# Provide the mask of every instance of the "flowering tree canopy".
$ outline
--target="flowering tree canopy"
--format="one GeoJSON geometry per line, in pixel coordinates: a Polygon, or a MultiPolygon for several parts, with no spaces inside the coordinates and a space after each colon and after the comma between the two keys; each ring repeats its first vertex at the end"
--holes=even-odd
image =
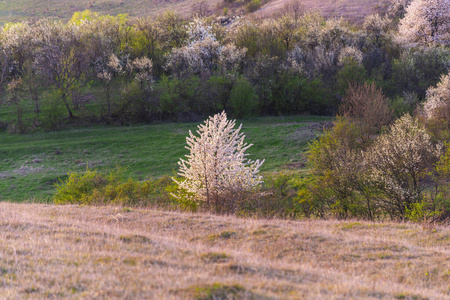
{"type": "Polygon", "coordinates": [[[450,71],[447,75],[443,75],[440,82],[438,83],[436,87],[430,87],[427,91],[427,100],[424,104],[424,111],[426,119],[433,119],[448,123],[445,125],[448,125],[450,121],[450,71]]]}
{"type": "Polygon", "coordinates": [[[179,163],[180,167],[179,175],[186,179],[182,181],[173,180],[179,185],[179,188],[195,195],[198,200],[205,201],[207,205],[217,205],[227,196],[232,196],[231,193],[248,190],[258,185],[262,182],[262,177],[257,175],[260,167],[264,161],[252,161],[247,159],[245,152],[252,144],[248,144],[244,143],[245,136],[241,131],[242,124],[235,130],[235,120],[228,120],[225,112],[210,117],[204,124],[198,126],[197,136],[190,131],[187,140],[187,148],[191,153],[185,156],[188,159],[181,159],[179,163]]]}
{"type": "Polygon", "coordinates": [[[405,18],[401,20],[399,28],[400,35],[406,40],[409,41],[417,42],[424,45],[437,44],[450,45],[450,0],[414,0],[406,9],[406,13],[405,18]]]}

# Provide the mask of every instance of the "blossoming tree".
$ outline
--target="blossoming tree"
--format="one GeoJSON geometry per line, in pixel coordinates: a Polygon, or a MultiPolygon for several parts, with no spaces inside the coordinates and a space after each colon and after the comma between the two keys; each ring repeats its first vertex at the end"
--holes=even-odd
{"type": "Polygon", "coordinates": [[[185,178],[185,180],[174,180],[178,185],[180,189],[186,191],[195,195],[196,200],[204,202],[207,206],[222,210],[221,205],[227,205],[233,207],[235,203],[234,199],[238,193],[252,189],[262,182],[262,177],[258,175],[260,167],[264,161],[252,161],[248,159],[245,151],[253,144],[248,144],[244,143],[245,136],[241,131],[242,123],[236,130],[235,125],[235,120],[228,120],[225,111],[211,117],[202,124],[198,126],[197,136],[190,131],[187,140],[187,148],[190,152],[185,159],[181,159],[179,163],[180,169],[179,175],[185,178]]]}
{"type": "Polygon", "coordinates": [[[405,18],[400,21],[399,28],[400,35],[406,40],[420,43],[421,44],[428,45],[438,43],[436,44],[450,45],[450,0],[414,0],[406,9],[406,13],[405,18]]]}
{"type": "Polygon", "coordinates": [[[434,87],[430,87],[427,91],[427,99],[424,105],[424,109],[425,117],[429,120],[435,120],[440,122],[445,127],[450,127],[450,73],[441,76],[441,81],[434,87]]]}

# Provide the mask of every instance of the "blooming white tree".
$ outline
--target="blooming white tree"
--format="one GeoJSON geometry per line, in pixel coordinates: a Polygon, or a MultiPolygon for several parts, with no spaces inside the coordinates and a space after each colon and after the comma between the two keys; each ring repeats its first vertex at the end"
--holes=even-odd
{"type": "Polygon", "coordinates": [[[425,117],[429,120],[435,120],[444,123],[443,125],[450,126],[450,71],[447,75],[443,75],[440,82],[438,83],[436,87],[430,87],[427,91],[427,99],[424,105],[424,109],[425,117]]]}
{"type": "Polygon", "coordinates": [[[137,58],[130,62],[128,68],[132,70],[136,71],[136,76],[135,74],[134,82],[139,85],[143,91],[149,91],[153,88],[152,84],[153,84],[152,70],[153,66],[152,60],[144,56],[145,57],[137,58]]]}
{"type": "Polygon", "coordinates": [[[166,69],[170,71],[178,77],[181,78],[194,74],[204,74],[206,73],[210,75],[217,70],[223,73],[230,72],[239,68],[245,56],[247,49],[240,49],[231,43],[223,46],[211,36],[208,36],[202,40],[197,41],[183,47],[173,49],[171,53],[167,56],[166,69]]]}
{"type": "Polygon", "coordinates": [[[181,159],[179,163],[180,169],[179,175],[186,179],[180,181],[173,179],[178,185],[180,189],[186,191],[195,195],[197,200],[204,201],[207,206],[213,206],[217,209],[223,209],[219,206],[227,202],[233,202],[233,199],[226,199],[226,197],[235,197],[234,193],[250,190],[258,185],[262,182],[262,177],[258,175],[260,167],[264,161],[254,161],[248,160],[245,151],[253,144],[248,144],[244,143],[245,136],[241,131],[242,123],[236,130],[235,125],[235,120],[228,120],[225,111],[211,117],[202,124],[198,126],[197,136],[190,131],[187,140],[187,148],[190,152],[185,159],[181,159]]]}
{"type": "Polygon", "coordinates": [[[406,9],[406,13],[405,18],[400,21],[399,28],[400,35],[407,41],[411,41],[426,45],[437,44],[450,45],[450,0],[414,0],[406,9]]]}

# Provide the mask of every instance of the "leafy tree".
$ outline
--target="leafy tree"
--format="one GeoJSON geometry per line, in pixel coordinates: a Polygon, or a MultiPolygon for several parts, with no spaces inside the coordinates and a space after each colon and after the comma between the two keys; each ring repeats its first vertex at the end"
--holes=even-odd
{"type": "Polygon", "coordinates": [[[167,48],[178,47],[176,48],[182,47],[188,37],[185,22],[181,17],[181,16],[172,11],[167,11],[166,13],[160,16],[157,20],[161,30],[161,39],[167,48]]]}
{"type": "Polygon", "coordinates": [[[256,95],[254,89],[248,81],[244,78],[239,78],[235,83],[231,91],[230,96],[230,105],[233,111],[233,115],[238,118],[248,117],[254,110],[256,106],[256,100],[257,102],[256,95]]]}
{"type": "Polygon", "coordinates": [[[330,212],[340,217],[359,216],[364,216],[371,219],[374,217],[376,210],[374,206],[372,194],[373,186],[366,181],[367,169],[362,158],[362,152],[365,148],[361,141],[358,126],[349,119],[343,118],[338,118],[332,129],[326,131],[321,137],[310,144],[308,154],[308,162],[311,168],[312,178],[310,185],[308,196],[310,204],[321,217],[325,217],[326,212],[330,212]]]}
{"type": "Polygon", "coordinates": [[[40,21],[37,26],[37,44],[36,65],[39,71],[39,74],[44,76],[58,91],[70,118],[74,118],[73,111],[77,106],[74,95],[85,79],[85,73],[88,63],[88,59],[84,54],[84,50],[86,45],[81,42],[78,25],[72,24],[65,25],[60,22],[46,21],[40,21]],[[72,107],[68,101],[72,98],[72,107]]]}
{"type": "Polygon", "coordinates": [[[179,175],[185,178],[181,180],[174,180],[182,191],[192,193],[197,201],[203,202],[208,206],[220,211],[234,210],[239,193],[250,190],[262,182],[262,177],[257,175],[260,167],[264,161],[251,161],[247,159],[245,152],[251,145],[244,143],[245,136],[241,131],[242,125],[235,129],[235,121],[227,119],[226,113],[222,112],[211,117],[203,124],[198,126],[197,136],[190,132],[187,138],[187,148],[190,152],[185,159],[181,159],[179,163],[180,167],[179,175]]]}

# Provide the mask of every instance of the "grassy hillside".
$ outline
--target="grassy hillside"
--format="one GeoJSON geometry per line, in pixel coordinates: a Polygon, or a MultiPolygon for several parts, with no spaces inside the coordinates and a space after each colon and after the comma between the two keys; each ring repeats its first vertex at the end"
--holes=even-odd
{"type": "MultiPolygon", "coordinates": [[[[67,19],[71,17],[74,12],[81,11],[88,9],[93,11],[111,15],[124,14],[129,14],[131,18],[146,16],[154,16],[169,9],[186,16],[190,16],[192,3],[196,0],[165,1],[165,0],[66,0],[2,0],[0,3],[0,24],[7,22],[46,17],[67,19]]],[[[221,0],[208,0],[210,7],[214,7],[221,0]]]]}
{"type": "Polygon", "coordinates": [[[173,212],[120,210],[112,207],[87,207],[0,203],[0,295],[7,299],[39,299],[43,298],[62,299],[96,298],[101,299],[332,299],[448,299],[450,295],[450,227],[425,228],[414,224],[377,223],[333,221],[303,221],[259,220],[173,212]]]}
{"type": "MultiPolygon", "coordinates": [[[[0,132],[0,200],[8,200],[21,201],[32,198],[44,199],[53,193],[55,184],[59,178],[65,178],[69,171],[81,172],[86,170],[87,166],[102,169],[112,169],[117,165],[128,168],[126,175],[136,179],[175,174],[178,168],[177,161],[188,152],[185,148],[188,131],[196,129],[197,124],[191,123],[182,124],[165,124],[122,127],[93,127],[51,132],[46,132],[23,135],[10,135],[0,132]]],[[[316,133],[309,125],[330,118],[298,116],[300,117],[281,117],[259,118],[243,121],[243,132],[247,135],[246,142],[255,144],[248,151],[251,159],[267,159],[261,171],[274,171],[295,166],[301,161],[301,154],[310,139],[314,138],[316,133]]]]}
{"type": "MultiPolygon", "coordinates": [[[[177,1],[155,0],[42,0],[0,0],[0,25],[8,22],[34,19],[43,17],[69,19],[74,12],[88,9],[97,12],[114,15],[127,13],[132,18],[146,16],[155,16],[169,9],[188,17],[192,15],[192,4],[197,0],[181,0],[177,1]]],[[[313,0],[301,0],[307,10],[318,10],[326,17],[344,17],[354,21],[360,21],[367,15],[373,13],[383,7],[388,0],[379,1],[373,0],[323,0],[319,1],[313,0]]],[[[265,15],[275,13],[286,3],[292,0],[271,0],[257,12],[265,15]]],[[[217,6],[223,1],[219,0],[207,0],[211,12],[216,11],[220,13],[222,11],[217,6]]],[[[238,13],[245,8],[242,7],[235,12],[238,13]]]]}

